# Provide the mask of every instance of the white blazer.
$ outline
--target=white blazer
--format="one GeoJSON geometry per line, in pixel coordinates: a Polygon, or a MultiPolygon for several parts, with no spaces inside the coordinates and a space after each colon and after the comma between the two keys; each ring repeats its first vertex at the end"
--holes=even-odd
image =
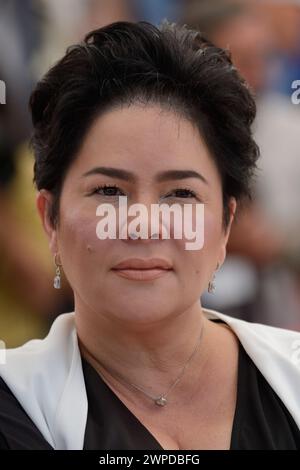
{"type": "MultiPolygon", "coordinates": [[[[6,363],[0,365],[0,374],[19,402],[45,438],[54,449],[79,450],[83,448],[88,406],[86,391],[74,319],[74,312],[59,315],[55,320],[46,338],[41,340],[32,340],[20,347],[6,351],[6,363]]],[[[204,314],[211,319],[221,319],[230,326],[237,336],[248,354],[287,408],[300,429],[300,333],[288,330],[242,321],[212,310],[203,309],[204,314]]]]}

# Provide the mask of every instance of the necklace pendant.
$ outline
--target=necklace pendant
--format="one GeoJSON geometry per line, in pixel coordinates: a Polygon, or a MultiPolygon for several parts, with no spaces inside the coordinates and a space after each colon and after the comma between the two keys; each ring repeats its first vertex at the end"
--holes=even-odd
{"type": "Polygon", "coordinates": [[[156,399],[155,398],[155,403],[159,406],[165,406],[167,403],[167,399],[162,396],[160,397],[156,399]]]}

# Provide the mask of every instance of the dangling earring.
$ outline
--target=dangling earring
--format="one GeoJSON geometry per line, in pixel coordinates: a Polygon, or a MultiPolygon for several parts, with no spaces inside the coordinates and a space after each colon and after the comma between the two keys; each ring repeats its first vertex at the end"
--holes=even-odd
{"type": "Polygon", "coordinates": [[[62,265],[57,263],[57,257],[58,253],[56,253],[54,257],[54,261],[56,266],[56,274],[54,278],[54,282],[53,285],[55,289],[60,289],[61,287],[61,277],[60,266],[62,266],[62,265]]]}
{"type": "MultiPolygon", "coordinates": [[[[214,283],[215,278],[215,274],[214,272],[213,277],[209,282],[208,287],[208,292],[212,294],[213,294],[216,288],[215,284],[214,283]]],[[[219,268],[219,263],[217,263],[216,272],[219,268]]]]}

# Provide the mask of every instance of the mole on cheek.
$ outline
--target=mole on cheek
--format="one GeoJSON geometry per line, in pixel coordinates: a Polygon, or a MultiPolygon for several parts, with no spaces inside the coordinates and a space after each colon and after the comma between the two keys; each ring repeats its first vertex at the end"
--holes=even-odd
{"type": "Polygon", "coordinates": [[[92,245],[87,245],[87,250],[88,252],[92,252],[93,250],[91,246],[92,245]]]}

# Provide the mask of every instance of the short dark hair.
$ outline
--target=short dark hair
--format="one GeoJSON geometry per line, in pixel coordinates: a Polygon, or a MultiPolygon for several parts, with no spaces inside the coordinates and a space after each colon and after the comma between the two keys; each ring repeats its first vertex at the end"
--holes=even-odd
{"type": "Polygon", "coordinates": [[[251,196],[251,183],[260,151],[252,137],[251,126],[256,114],[256,105],[249,87],[232,64],[229,52],[217,47],[197,31],[165,21],[158,28],[146,21],[136,22],[116,22],[88,33],[82,43],[69,47],[64,57],[53,66],[37,85],[31,96],[30,101],[34,130],[31,142],[35,154],[34,178],[37,188],[50,190],[55,197],[50,216],[54,225],[58,220],[59,199],[65,175],[93,121],[103,111],[139,100],[166,106],[190,120],[198,128],[208,147],[219,171],[222,182],[224,213],[223,221],[226,228],[229,221],[228,199],[233,196],[239,201],[251,196]]]}

